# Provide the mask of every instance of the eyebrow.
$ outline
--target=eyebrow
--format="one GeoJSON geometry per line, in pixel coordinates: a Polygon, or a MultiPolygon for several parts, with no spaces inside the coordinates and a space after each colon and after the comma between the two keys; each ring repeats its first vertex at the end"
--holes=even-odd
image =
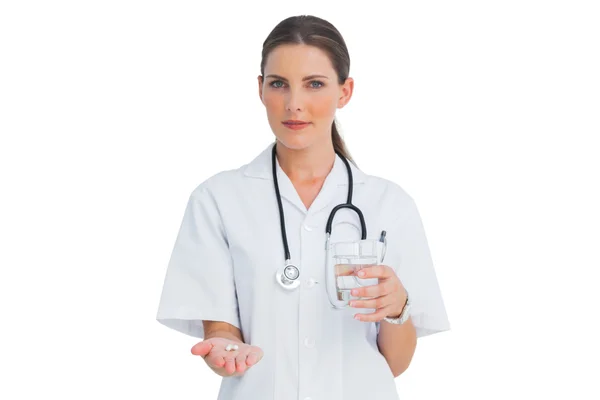
{"type": "MultiPolygon", "coordinates": [[[[312,80],[310,79],[318,78],[322,78],[329,79],[327,76],[314,74],[315,75],[310,75],[303,78],[303,81],[312,80]]],[[[271,75],[267,75],[266,78],[274,78],[279,79],[283,81],[287,81],[287,79],[281,76],[274,74],[269,74],[271,75]]]]}

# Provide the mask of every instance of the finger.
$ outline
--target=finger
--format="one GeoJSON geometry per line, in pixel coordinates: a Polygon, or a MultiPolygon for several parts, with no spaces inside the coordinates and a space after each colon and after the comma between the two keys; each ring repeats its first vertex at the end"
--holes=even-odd
{"type": "Polygon", "coordinates": [[[208,354],[210,353],[214,346],[211,342],[207,341],[203,341],[198,343],[191,348],[191,353],[199,356],[204,357],[208,354]]]}
{"type": "Polygon", "coordinates": [[[226,353],[230,353],[223,356],[223,357],[225,361],[225,370],[229,376],[235,373],[236,369],[236,361],[237,351],[229,351],[226,353]]]}
{"type": "Polygon", "coordinates": [[[391,277],[396,274],[391,267],[384,265],[376,265],[374,266],[370,266],[362,268],[357,272],[358,278],[375,278],[386,279],[391,277]]]}
{"type": "Polygon", "coordinates": [[[246,363],[248,367],[250,367],[254,365],[258,362],[258,354],[254,352],[253,352],[249,354],[246,360],[246,363]]]}
{"type": "Polygon", "coordinates": [[[390,305],[377,310],[376,312],[372,313],[365,314],[361,313],[355,315],[355,319],[365,322],[377,322],[383,320],[384,317],[388,314],[391,309],[390,305]]]}
{"type": "Polygon", "coordinates": [[[397,281],[391,280],[382,280],[379,284],[352,289],[351,294],[356,297],[366,297],[373,298],[387,295],[391,293],[396,289],[397,285],[397,281]]]}
{"type": "Polygon", "coordinates": [[[205,360],[209,366],[217,368],[223,368],[225,364],[225,361],[223,356],[219,354],[217,354],[213,352],[208,355],[205,359],[205,360]]]}
{"type": "Polygon", "coordinates": [[[352,265],[343,264],[339,264],[335,266],[335,275],[338,276],[350,276],[354,274],[355,270],[354,266],[352,265]]]}
{"type": "Polygon", "coordinates": [[[249,367],[247,364],[247,359],[249,354],[251,350],[251,346],[246,346],[243,350],[238,352],[238,354],[236,358],[236,371],[240,373],[243,373],[249,367]]]}
{"type": "Polygon", "coordinates": [[[381,296],[370,299],[360,300],[352,300],[349,305],[352,307],[357,308],[379,309],[393,304],[394,300],[393,296],[389,294],[381,296]]]}
{"type": "Polygon", "coordinates": [[[246,362],[248,366],[250,366],[254,365],[259,362],[262,358],[263,354],[261,350],[257,348],[252,348],[247,358],[246,362]]]}

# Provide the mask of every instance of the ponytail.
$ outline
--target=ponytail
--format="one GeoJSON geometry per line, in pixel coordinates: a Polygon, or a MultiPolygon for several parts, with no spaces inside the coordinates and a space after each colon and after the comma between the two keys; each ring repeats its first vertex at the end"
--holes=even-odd
{"type": "Polygon", "coordinates": [[[351,162],[356,165],[349,152],[337,128],[335,118],[332,124],[332,140],[333,146],[335,151],[339,153],[351,162]]]}

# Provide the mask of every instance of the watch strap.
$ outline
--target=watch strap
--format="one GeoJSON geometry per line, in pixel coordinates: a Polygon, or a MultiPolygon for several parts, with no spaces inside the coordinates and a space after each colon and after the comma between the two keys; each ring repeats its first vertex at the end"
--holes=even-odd
{"type": "Polygon", "coordinates": [[[389,323],[396,324],[402,324],[407,320],[409,316],[411,303],[410,298],[407,291],[407,298],[404,306],[401,313],[397,318],[385,317],[383,320],[389,323]]]}

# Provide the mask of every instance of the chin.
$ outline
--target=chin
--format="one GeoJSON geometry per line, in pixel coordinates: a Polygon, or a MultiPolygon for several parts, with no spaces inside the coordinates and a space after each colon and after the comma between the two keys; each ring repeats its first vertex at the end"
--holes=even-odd
{"type": "Polygon", "coordinates": [[[310,138],[304,137],[300,135],[291,135],[288,133],[284,134],[280,134],[276,135],[277,140],[285,147],[294,150],[301,150],[309,147],[316,141],[310,138]]]}
{"type": "Polygon", "coordinates": [[[275,127],[271,125],[272,130],[280,143],[287,148],[293,150],[303,150],[315,145],[319,146],[319,143],[322,143],[327,140],[315,130],[315,126],[313,125],[304,130],[298,131],[293,131],[279,125],[275,127]]]}

